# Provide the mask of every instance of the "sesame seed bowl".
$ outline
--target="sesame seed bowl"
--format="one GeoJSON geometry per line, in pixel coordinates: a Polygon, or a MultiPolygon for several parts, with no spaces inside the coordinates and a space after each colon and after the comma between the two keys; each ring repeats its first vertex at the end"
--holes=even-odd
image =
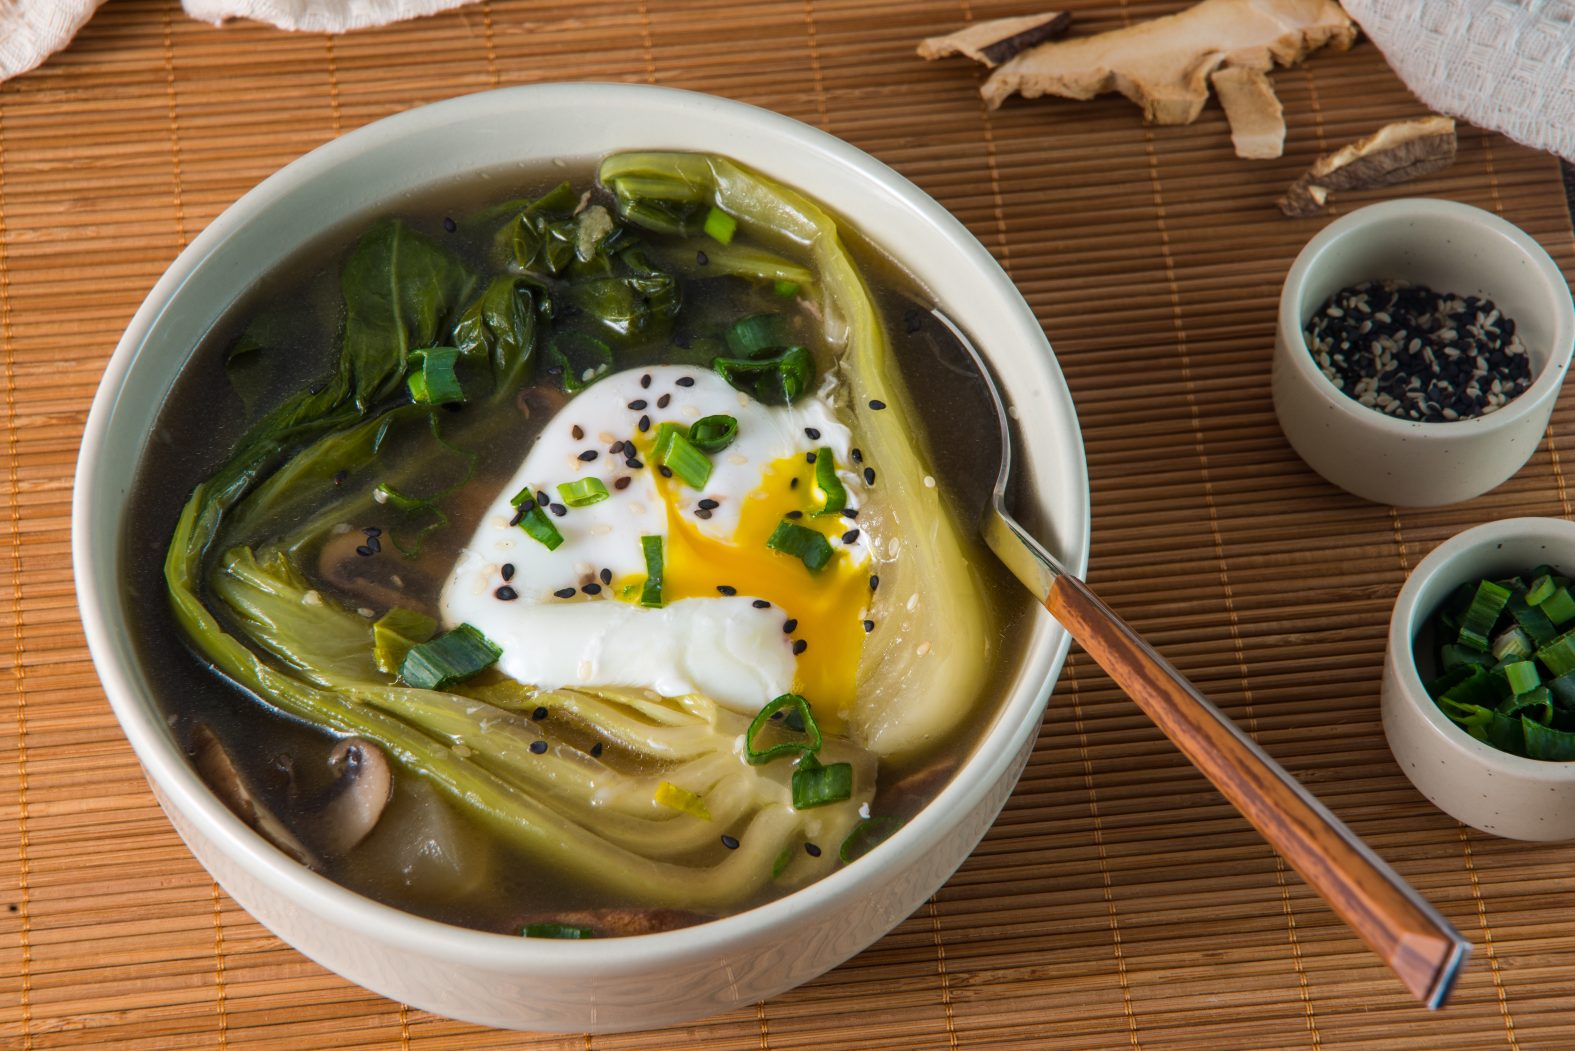
{"type": "Polygon", "coordinates": [[[1542,437],[1575,347],[1575,308],[1562,274],[1540,245],[1517,227],[1487,212],[1456,202],[1413,197],[1367,206],[1328,224],[1300,253],[1283,283],[1272,373],[1273,403],[1283,431],[1297,453],[1326,480],[1366,500],[1401,506],[1435,506],[1470,500],[1507,480],[1529,459],[1542,437]]]}

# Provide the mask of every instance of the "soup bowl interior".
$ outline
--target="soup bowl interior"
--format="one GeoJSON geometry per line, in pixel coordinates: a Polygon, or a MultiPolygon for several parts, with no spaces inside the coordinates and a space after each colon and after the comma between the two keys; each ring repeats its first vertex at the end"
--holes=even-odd
{"type": "Polygon", "coordinates": [[[198,858],[253,916],[303,953],[362,986],[425,1009],[479,1023],[534,1030],[603,1031],[646,1027],[701,1017],[761,999],[810,979],[861,950],[919,906],[961,863],[1001,809],[1026,760],[1069,640],[1048,617],[1039,616],[1000,696],[982,699],[994,712],[976,749],[936,800],[870,855],[781,900],[686,930],[597,942],[531,940],[462,929],[401,912],[348,890],[289,860],[232,814],[194,774],[143,672],[123,599],[127,507],[139,460],[152,441],[159,408],[202,337],[252,284],[324,231],[461,178],[497,178],[504,194],[509,174],[565,159],[578,163],[632,148],[722,153],[807,193],[855,224],[984,347],[1019,418],[1027,519],[1039,523],[1041,538],[1076,572],[1086,568],[1089,526],[1087,479],[1079,430],[1067,388],[1034,315],[991,256],[953,216],[892,170],[842,141],[780,115],[709,96],[640,86],[577,84],[505,89],[413,110],[353,132],[296,161],[251,191],[211,224],[158,281],[110,360],[87,426],[76,479],[72,543],[84,628],[108,698],[172,823],[198,858]]]}

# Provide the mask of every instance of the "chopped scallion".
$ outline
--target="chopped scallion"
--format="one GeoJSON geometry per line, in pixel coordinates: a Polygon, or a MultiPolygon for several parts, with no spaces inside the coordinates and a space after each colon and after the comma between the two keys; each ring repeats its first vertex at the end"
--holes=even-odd
{"type": "Polygon", "coordinates": [[[819,532],[790,521],[782,520],[767,540],[767,547],[801,560],[809,571],[818,572],[829,563],[834,553],[829,541],[819,532]]]}
{"type": "Polygon", "coordinates": [[[1562,626],[1575,618],[1575,599],[1571,595],[1567,587],[1561,586],[1556,589],[1552,595],[1539,605],[1539,609],[1557,626],[1562,626]]]}
{"type": "Polygon", "coordinates": [[[608,498],[610,494],[604,483],[598,477],[587,477],[556,485],[558,492],[567,506],[578,508],[592,505],[608,498]]]}
{"type": "Polygon", "coordinates": [[[725,334],[725,341],[729,351],[738,357],[753,358],[762,353],[787,345],[789,341],[783,316],[773,313],[759,313],[740,318],[731,325],[725,334]]]}
{"type": "Polygon", "coordinates": [[[646,578],[640,594],[640,605],[648,607],[659,607],[663,605],[663,571],[664,567],[663,544],[663,537],[659,535],[641,537],[641,544],[646,567],[646,578]]]}
{"type": "Polygon", "coordinates": [[[815,464],[815,485],[820,498],[823,502],[821,509],[815,512],[815,516],[821,516],[838,514],[845,508],[847,497],[845,488],[837,474],[835,462],[831,448],[822,446],[817,450],[815,464]]]}
{"type": "Polygon", "coordinates": [[[1534,662],[1527,660],[1514,660],[1503,665],[1503,670],[1512,693],[1516,696],[1527,693],[1539,687],[1541,680],[1534,662]]]}
{"type": "Polygon", "coordinates": [[[778,696],[762,708],[749,725],[745,737],[745,757],[750,765],[761,765],[783,756],[796,755],[812,755],[820,750],[822,743],[821,733],[810,711],[808,702],[800,695],[789,693],[778,696]],[[756,749],[755,742],[757,735],[771,722],[772,716],[785,708],[802,718],[805,739],[784,741],[763,749],[756,749]]]}
{"type": "Polygon", "coordinates": [[[661,781],[655,791],[654,798],[656,803],[709,822],[712,818],[703,798],[698,794],[666,781],[661,781]]]}
{"type": "Polygon", "coordinates": [[[814,357],[803,346],[789,346],[776,352],[762,351],[753,356],[719,357],[712,360],[712,368],[736,389],[765,404],[776,405],[792,404],[804,396],[814,384],[815,372],[814,357]]]}
{"type": "Polygon", "coordinates": [[[852,793],[852,765],[845,762],[822,765],[811,755],[806,755],[797,765],[791,781],[793,806],[797,811],[848,800],[852,793]]]}
{"type": "Polygon", "coordinates": [[[469,624],[462,624],[440,636],[412,647],[401,663],[399,675],[408,685],[423,689],[441,689],[469,678],[493,665],[501,657],[502,650],[469,624]]]}
{"type": "Polygon", "coordinates": [[[420,612],[395,606],[373,623],[374,661],[379,670],[386,674],[397,675],[404,658],[413,647],[432,638],[439,626],[434,619],[420,612]]]}
{"type": "Polygon", "coordinates": [[[707,454],[714,454],[727,448],[736,439],[738,432],[738,422],[735,417],[728,415],[713,415],[700,418],[689,426],[688,439],[695,447],[707,454]]]}
{"type": "Polygon", "coordinates": [[[695,489],[702,489],[711,476],[712,464],[708,457],[690,441],[680,426],[665,422],[658,429],[658,435],[653,450],[653,458],[657,464],[667,467],[684,483],[695,489]]]}
{"type": "Polygon", "coordinates": [[[591,938],[595,935],[590,927],[563,924],[551,922],[526,924],[520,931],[523,937],[577,940],[591,938]]]}
{"type": "Polygon", "coordinates": [[[550,550],[554,550],[563,543],[563,536],[549,518],[541,506],[532,502],[531,506],[519,517],[519,527],[531,537],[541,543],[550,550]]]}
{"type": "Polygon", "coordinates": [[[1458,641],[1485,650],[1489,648],[1489,639],[1498,618],[1510,598],[1511,592],[1506,588],[1487,580],[1481,580],[1461,624],[1458,641]]]}
{"type": "Polygon", "coordinates": [[[737,219],[713,205],[707,213],[703,227],[704,232],[714,240],[725,245],[731,243],[737,228],[737,219]]]}
{"type": "Polygon", "coordinates": [[[407,377],[407,386],[414,401],[419,404],[439,405],[464,402],[465,397],[454,369],[460,352],[450,346],[413,351],[410,355],[412,370],[407,377]]]}
{"type": "Polygon", "coordinates": [[[1494,661],[1491,655],[1476,648],[1455,643],[1447,643],[1440,649],[1444,670],[1449,671],[1459,667],[1470,667],[1491,665],[1494,661]]]}
{"type": "Polygon", "coordinates": [[[1529,605],[1524,596],[1514,595],[1506,607],[1516,623],[1530,639],[1534,646],[1540,646],[1552,640],[1558,633],[1556,628],[1545,612],[1536,606],[1529,605]]]}
{"type": "Polygon", "coordinates": [[[1575,631],[1569,631],[1561,635],[1545,646],[1536,651],[1536,655],[1555,677],[1562,676],[1575,670],[1575,631]]]}
{"type": "Polygon", "coordinates": [[[1506,629],[1493,640],[1492,655],[1501,662],[1519,659],[1531,655],[1533,648],[1531,641],[1525,632],[1517,626],[1506,629]]]}
{"type": "Polygon", "coordinates": [[[1544,573],[1535,577],[1532,581],[1525,596],[1526,603],[1533,607],[1541,605],[1545,600],[1552,596],[1557,587],[1550,574],[1544,573]]]}

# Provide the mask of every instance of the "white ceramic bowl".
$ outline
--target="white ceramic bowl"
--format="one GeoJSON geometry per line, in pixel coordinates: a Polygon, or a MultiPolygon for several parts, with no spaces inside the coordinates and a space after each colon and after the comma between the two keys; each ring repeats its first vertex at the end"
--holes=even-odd
{"type": "Polygon", "coordinates": [[[1575,307],[1558,267],[1536,241],[1519,228],[1483,210],[1452,201],[1416,198],[1390,201],[1363,207],[1329,224],[1305,246],[1288,273],[1281,295],[1272,376],[1273,401],[1282,430],[1299,455],[1324,478],[1361,498],[1401,506],[1432,506],[1460,502],[1487,492],[1512,476],[1531,457],[1546,427],[1575,348],[1575,307]],[[1328,296],[1346,287],[1374,279],[1400,279],[1439,291],[1488,297],[1514,322],[1531,358],[1534,380],[1529,390],[1490,415],[1455,422],[1427,423],[1391,418],[1348,397],[1323,375],[1302,336],[1305,323],[1328,296]]]}
{"type": "Polygon", "coordinates": [[[201,862],[261,922],[312,959],[379,993],[435,1012],[484,1024],[537,1030],[606,1031],[662,1025],[732,1009],[800,984],[860,951],[917,908],[963,861],[1002,807],[1026,760],[1069,641],[1059,627],[1040,617],[980,748],[933,804],[868,857],[778,902],[688,930],[597,942],[529,940],[456,928],[406,914],[359,896],[288,860],[229,812],[197,778],[167,726],[134,653],[121,592],[122,537],[130,481],[161,402],[204,332],[253,281],[307,240],[346,217],[468,173],[533,166],[557,157],[588,160],[626,149],[680,149],[727,154],[856,217],[874,242],[906,266],[989,355],[1022,420],[1021,470],[1031,478],[1050,547],[1077,572],[1087,565],[1090,508],[1081,440],[1070,396],[1035,316],[988,252],[943,208],[894,171],[846,143],[783,116],[714,97],[636,85],[574,84],[508,89],[456,99],[390,117],[329,143],[266,180],[215,220],[172,265],[137,312],[109,364],[86,429],[75,487],[73,549],[84,627],[109,699],[171,821],[201,862]]]}
{"type": "Polygon", "coordinates": [[[1472,737],[1446,717],[1425,690],[1414,653],[1414,643],[1425,622],[1456,587],[1465,582],[1516,575],[1544,563],[1566,570],[1575,569],[1575,523],[1555,518],[1515,518],[1488,523],[1463,531],[1437,547],[1415,567],[1398,596],[1391,619],[1381,696],[1383,725],[1388,743],[1403,772],[1430,801],[1457,819],[1489,833],[1513,839],[1544,841],[1575,839],[1575,763],[1534,760],[1502,752],[1472,737]]]}

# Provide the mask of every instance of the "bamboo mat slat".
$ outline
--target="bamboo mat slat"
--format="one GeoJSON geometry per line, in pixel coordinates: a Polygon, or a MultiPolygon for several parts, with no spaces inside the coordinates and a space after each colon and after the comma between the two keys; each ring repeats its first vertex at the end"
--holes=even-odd
{"type": "MultiPolygon", "coordinates": [[[[1216,105],[1189,128],[1145,128],[1125,100],[1015,102],[987,114],[968,64],[920,64],[912,45],[966,21],[1025,12],[1022,0],[492,1],[414,23],[337,37],[192,22],[173,0],[119,0],[105,6],[68,50],[0,89],[0,682],[0,1048],[313,1048],[726,1049],[924,1048],[1169,1049],[1563,1049],[1575,1046],[1575,846],[1513,844],[1463,828],[1425,803],[1398,772],[1381,737],[1377,688],[1389,607],[1410,566],[1460,528],[1511,514],[1571,515],[1575,395],[1566,393],[1532,462],[1500,490],[1460,507],[1403,512],[1354,500],[1319,480],[1290,451],[1274,420],[1266,384],[1279,285],[1298,248],[1329,219],[1385,193],[1350,194],[1317,220],[1282,220],[1271,201],[1315,156],[1389,120],[1423,112],[1369,44],[1273,76],[1291,128],[1281,160],[1238,162],[1216,105]],[[212,884],[163,819],[100,693],[77,624],[68,558],[70,484],[80,432],[102,366],[136,305],[185,243],[254,183],[323,141],[394,111],[487,87],[556,79],[643,81],[710,91],[775,109],[836,133],[897,167],[960,216],[1010,271],[1047,330],[1079,407],[1093,484],[1093,584],[1471,937],[1477,951],[1447,1012],[1426,1014],[1084,656],[1070,658],[1020,787],[979,849],[938,895],[874,947],[810,985],[753,1008],[671,1030],[590,1038],[497,1033],[429,1016],[354,987],[281,945],[212,884]]],[[[1570,274],[1575,248],[1556,163],[1491,134],[1464,127],[1456,165],[1404,191],[1458,199],[1498,212],[1535,235],[1570,274]]],[[[1170,12],[1180,2],[1077,3],[1078,33],[1170,12]]]]}

